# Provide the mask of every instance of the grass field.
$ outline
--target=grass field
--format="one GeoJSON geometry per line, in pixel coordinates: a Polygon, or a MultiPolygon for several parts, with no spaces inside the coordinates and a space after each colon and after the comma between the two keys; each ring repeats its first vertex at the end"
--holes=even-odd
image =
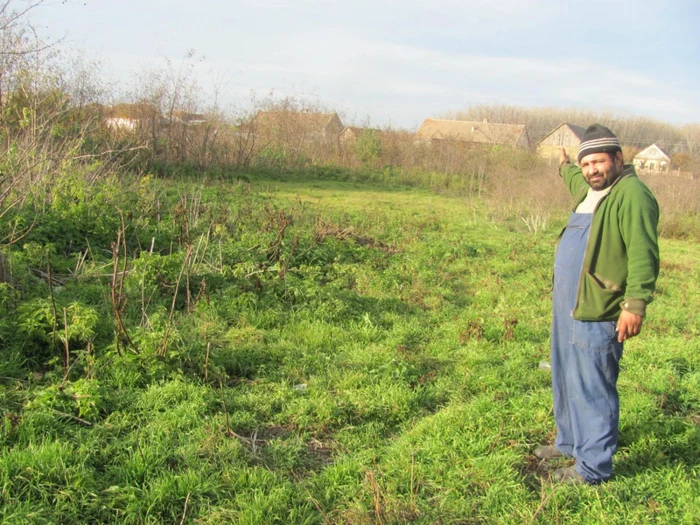
{"type": "MultiPolygon", "coordinates": [[[[396,186],[323,181],[287,181],[253,175],[233,182],[175,183],[151,179],[88,189],[66,183],[41,223],[7,255],[17,286],[0,288],[0,418],[0,522],[5,523],[431,523],[700,523],[700,279],[698,242],[663,239],[660,286],[640,337],[626,343],[621,375],[621,435],[614,480],[598,487],[557,486],[549,473],[567,461],[544,465],[531,454],[533,447],[555,438],[549,373],[537,365],[548,358],[552,261],[555,240],[567,217],[566,205],[544,230],[534,231],[518,218],[500,219],[490,204],[396,186]],[[117,328],[117,311],[126,333],[117,328]]],[[[12,220],[28,223],[30,211],[12,220]]]]}

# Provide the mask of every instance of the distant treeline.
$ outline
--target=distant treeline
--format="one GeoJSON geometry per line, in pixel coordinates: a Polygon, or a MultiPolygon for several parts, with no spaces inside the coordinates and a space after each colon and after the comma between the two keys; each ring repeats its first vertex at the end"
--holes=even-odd
{"type": "Polygon", "coordinates": [[[616,115],[610,111],[600,112],[578,108],[557,108],[551,107],[533,108],[504,105],[479,105],[447,113],[442,117],[460,120],[480,121],[486,118],[495,123],[521,124],[526,125],[532,144],[538,142],[563,121],[585,127],[592,123],[598,122],[611,128],[624,144],[637,147],[641,149],[654,143],[672,153],[681,153],[696,154],[700,149],[700,124],[690,124],[678,127],[646,117],[616,115]]]}

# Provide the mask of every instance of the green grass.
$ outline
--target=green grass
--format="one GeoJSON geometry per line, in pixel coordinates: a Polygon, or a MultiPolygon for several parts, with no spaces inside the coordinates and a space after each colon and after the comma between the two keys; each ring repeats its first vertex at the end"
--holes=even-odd
{"type": "MultiPolygon", "coordinates": [[[[122,193],[99,192],[100,229],[92,236],[86,216],[57,207],[47,224],[8,254],[17,281],[15,290],[0,289],[0,335],[5,348],[0,357],[0,519],[4,523],[522,523],[697,523],[700,518],[700,342],[698,243],[662,239],[662,266],[658,293],[640,337],[626,344],[621,375],[621,436],[614,480],[596,488],[552,485],[548,468],[530,454],[534,445],[553,440],[550,377],[537,363],[548,358],[553,247],[566,211],[543,232],[531,233],[518,217],[499,222],[488,204],[406,188],[348,182],[284,180],[251,175],[248,183],[172,184],[148,179],[122,193]],[[124,280],[123,320],[137,349],[133,351],[122,336],[117,353],[113,308],[108,295],[112,270],[106,225],[119,225],[113,206],[127,206],[128,273],[124,280]],[[63,280],[53,289],[59,312],[72,304],[71,369],[63,382],[62,343],[53,344],[49,285],[26,268],[45,268],[45,231],[61,231],[51,260],[63,280]],[[177,209],[182,194],[202,197],[197,211],[190,199],[177,209]],[[77,253],[89,253],[82,268],[75,272],[77,253]],[[164,195],[159,216],[149,204],[164,195]],[[198,255],[185,266],[187,244],[198,255]]],[[[62,315],[57,315],[57,336],[65,329],[62,315]]]]}

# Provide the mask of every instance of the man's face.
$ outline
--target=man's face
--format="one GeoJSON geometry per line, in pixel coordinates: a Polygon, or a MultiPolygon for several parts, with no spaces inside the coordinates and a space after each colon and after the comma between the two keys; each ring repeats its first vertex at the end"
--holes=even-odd
{"type": "Polygon", "coordinates": [[[582,172],[586,180],[592,189],[598,191],[606,188],[614,182],[622,172],[623,166],[622,154],[618,152],[611,155],[607,153],[595,153],[587,155],[581,159],[581,166],[582,172]]]}

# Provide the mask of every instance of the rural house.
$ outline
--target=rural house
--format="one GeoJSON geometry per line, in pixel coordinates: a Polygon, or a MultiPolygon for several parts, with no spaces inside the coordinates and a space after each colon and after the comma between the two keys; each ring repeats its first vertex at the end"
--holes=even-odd
{"type": "Polygon", "coordinates": [[[191,126],[198,125],[202,124],[206,122],[206,117],[201,114],[191,113],[179,110],[172,111],[171,119],[173,123],[182,124],[186,126],[191,126]]]}
{"type": "Polygon", "coordinates": [[[559,158],[560,152],[560,148],[564,147],[570,158],[577,158],[578,149],[585,131],[583,127],[565,122],[558,126],[538,142],[536,148],[538,154],[542,157],[548,159],[555,159],[559,158]]]}
{"type": "Polygon", "coordinates": [[[158,110],[152,105],[145,103],[120,103],[103,109],[103,116],[106,126],[111,129],[131,131],[136,129],[138,125],[152,120],[158,116],[158,110]]]}
{"type": "Polygon", "coordinates": [[[344,128],[337,113],[325,113],[286,111],[259,111],[250,123],[249,128],[255,135],[284,142],[299,141],[303,142],[315,140],[337,140],[344,128]]]}
{"type": "Polygon", "coordinates": [[[416,133],[415,137],[417,142],[423,142],[430,143],[442,141],[495,145],[506,145],[514,147],[528,148],[530,144],[528,134],[524,125],[490,123],[487,118],[481,122],[452,120],[430,119],[424,121],[416,133]]]}
{"type": "Polygon", "coordinates": [[[354,143],[358,138],[365,128],[353,126],[346,126],[340,134],[339,137],[341,143],[354,143]]]}
{"type": "Polygon", "coordinates": [[[351,126],[346,126],[343,130],[339,136],[340,142],[346,144],[351,144],[356,142],[360,137],[364,133],[368,132],[373,134],[378,137],[385,133],[380,130],[375,128],[371,128],[351,126]]]}
{"type": "Polygon", "coordinates": [[[634,157],[633,162],[634,165],[637,170],[651,172],[668,172],[670,167],[671,161],[670,157],[667,152],[655,144],[653,144],[640,152],[634,157]]]}

